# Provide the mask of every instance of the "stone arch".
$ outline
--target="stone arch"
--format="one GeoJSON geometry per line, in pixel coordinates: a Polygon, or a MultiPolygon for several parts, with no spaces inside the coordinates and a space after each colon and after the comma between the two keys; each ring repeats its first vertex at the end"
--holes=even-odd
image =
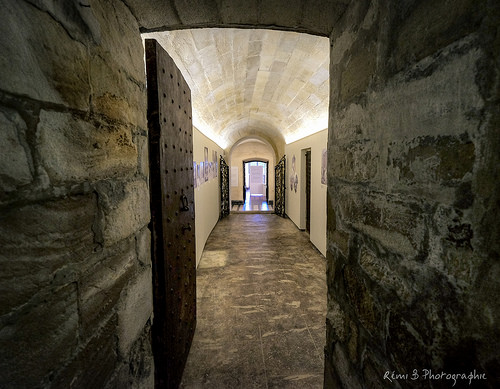
{"type": "MultiPolygon", "coordinates": [[[[279,159],[279,153],[278,153],[275,145],[265,137],[256,135],[244,137],[237,141],[229,150],[227,160],[229,165],[238,167],[238,181],[243,178],[243,173],[241,163],[247,160],[260,160],[269,164],[269,179],[268,183],[269,189],[269,196],[268,200],[274,201],[274,165],[279,159]],[[248,155],[245,157],[237,155],[235,161],[232,154],[235,150],[246,142],[251,142],[253,141],[261,143],[269,150],[269,154],[264,153],[259,155],[248,155]]],[[[245,200],[241,197],[243,196],[242,185],[238,185],[230,188],[231,200],[236,200],[238,201],[245,200]]]]}
{"type": "Polygon", "coordinates": [[[241,138],[237,141],[229,148],[228,155],[228,161],[231,161],[231,156],[234,150],[242,143],[246,141],[253,140],[257,140],[263,142],[272,148],[275,154],[276,161],[279,160],[280,154],[278,151],[277,147],[269,138],[262,134],[260,135],[252,135],[246,136],[241,138]]]}
{"type": "Polygon", "coordinates": [[[324,1],[304,0],[279,0],[271,2],[263,2],[259,0],[237,1],[239,2],[207,0],[199,2],[194,6],[186,2],[156,0],[146,3],[140,0],[127,0],[126,3],[139,22],[142,32],[151,32],[180,29],[216,27],[255,28],[278,29],[306,33],[314,35],[329,36],[335,24],[348,7],[350,1],[344,0],[324,1]]]}

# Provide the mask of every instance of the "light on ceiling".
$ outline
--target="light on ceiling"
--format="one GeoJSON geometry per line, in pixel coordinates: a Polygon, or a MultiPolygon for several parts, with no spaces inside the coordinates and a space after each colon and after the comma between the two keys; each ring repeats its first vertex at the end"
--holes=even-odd
{"type": "Polygon", "coordinates": [[[297,131],[290,133],[285,136],[285,143],[289,144],[328,128],[328,112],[323,112],[317,117],[313,117],[305,119],[297,131]]]}

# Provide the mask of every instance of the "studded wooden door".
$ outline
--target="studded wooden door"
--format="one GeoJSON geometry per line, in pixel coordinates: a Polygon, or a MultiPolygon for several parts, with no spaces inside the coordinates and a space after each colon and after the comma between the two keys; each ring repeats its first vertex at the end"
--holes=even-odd
{"type": "Polygon", "coordinates": [[[285,171],[286,173],[285,164],[286,159],[284,155],[275,167],[275,213],[280,216],[285,217],[285,171]]]}
{"type": "Polygon", "coordinates": [[[191,99],[190,89],[170,57],[154,39],[145,41],[146,53],[150,175],[152,252],[154,309],[153,334],[152,344],[155,361],[155,388],[178,388],[189,351],[196,324],[196,295],[194,187],[193,176],[193,151],[191,99]]]}

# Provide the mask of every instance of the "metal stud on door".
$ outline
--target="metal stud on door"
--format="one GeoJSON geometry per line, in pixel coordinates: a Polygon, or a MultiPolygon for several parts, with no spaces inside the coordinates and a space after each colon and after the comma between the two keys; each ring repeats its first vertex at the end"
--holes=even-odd
{"type": "Polygon", "coordinates": [[[190,89],[170,57],[154,39],[145,41],[147,76],[151,209],[151,217],[154,309],[153,336],[153,350],[155,361],[155,388],[177,388],[180,383],[196,325],[196,273],[194,194],[193,169],[193,151],[191,97],[190,89]]]}

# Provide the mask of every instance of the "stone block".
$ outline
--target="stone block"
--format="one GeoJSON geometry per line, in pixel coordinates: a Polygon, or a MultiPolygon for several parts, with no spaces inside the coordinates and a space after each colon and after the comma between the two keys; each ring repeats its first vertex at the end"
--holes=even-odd
{"type": "Polygon", "coordinates": [[[25,95],[37,100],[62,104],[87,111],[90,92],[88,68],[88,58],[87,49],[84,44],[72,39],[63,25],[54,19],[48,12],[44,12],[25,1],[19,2],[4,2],[2,4],[2,22],[0,26],[0,50],[2,54],[0,61],[0,89],[19,95],[25,95]]]}
{"type": "MultiPolygon", "coordinates": [[[[98,52],[91,58],[90,69],[90,80],[92,88],[92,110],[97,113],[105,116],[113,121],[125,124],[130,124],[143,128],[147,128],[146,111],[147,109],[146,104],[147,102],[145,90],[145,85],[140,81],[133,80],[115,59],[109,56],[109,54],[98,52]]],[[[143,56],[142,52],[137,54],[143,56]]]]}
{"type": "Polygon", "coordinates": [[[353,307],[359,320],[367,330],[373,333],[382,328],[382,315],[372,295],[372,291],[367,287],[364,280],[350,267],[344,267],[344,281],[347,294],[350,303],[353,307]]]}
{"type": "Polygon", "coordinates": [[[341,251],[344,256],[348,256],[349,250],[349,233],[344,232],[340,230],[337,229],[332,231],[328,230],[328,237],[330,242],[341,251]]]}
{"type": "Polygon", "coordinates": [[[403,19],[397,31],[396,46],[394,55],[396,70],[400,70],[409,64],[431,55],[450,44],[470,34],[478,29],[486,11],[487,7],[484,1],[466,0],[459,0],[452,2],[445,1],[438,4],[431,0],[415,2],[413,7],[406,15],[402,15],[403,19]]]}
{"type": "Polygon", "coordinates": [[[331,164],[329,167],[335,176],[351,182],[366,182],[374,179],[377,174],[380,162],[379,147],[376,143],[367,140],[351,141],[346,144],[338,143],[332,147],[332,152],[331,164]]]}
{"type": "Polygon", "coordinates": [[[412,368],[420,369],[432,366],[428,357],[428,353],[426,348],[416,336],[414,328],[397,313],[391,313],[388,325],[388,335],[386,343],[387,352],[394,362],[396,371],[406,372],[409,365],[412,368]]]}
{"type": "Polygon", "coordinates": [[[482,51],[474,47],[471,41],[474,38],[466,38],[455,43],[437,57],[430,57],[422,60],[404,72],[399,73],[386,83],[386,87],[370,93],[365,107],[371,115],[367,128],[369,138],[387,134],[387,129],[396,129],[391,132],[391,141],[406,141],[416,138],[428,136],[459,136],[463,134],[476,134],[481,123],[481,112],[485,104],[476,81],[477,73],[477,63],[485,56],[482,51]]]}
{"type": "Polygon", "coordinates": [[[116,340],[115,336],[116,332],[117,318],[115,314],[99,328],[95,328],[92,334],[92,338],[80,346],[78,352],[70,362],[66,364],[55,374],[51,380],[51,387],[58,388],[76,388],[80,389],[93,388],[104,388],[110,381],[116,370],[118,370],[118,356],[116,350],[116,340]]]}
{"type": "Polygon", "coordinates": [[[352,225],[358,230],[374,241],[379,243],[386,250],[393,254],[399,255],[406,259],[417,259],[418,252],[415,249],[408,237],[400,233],[393,231],[359,223],[352,225]]]}
{"type": "Polygon", "coordinates": [[[154,387],[154,363],[151,344],[151,325],[147,324],[140,336],[132,346],[129,354],[126,359],[123,360],[119,371],[115,378],[109,387],[139,389],[149,389],[154,387]]]}
{"type": "Polygon", "coordinates": [[[133,175],[137,168],[137,147],[132,141],[132,135],[130,129],[125,126],[117,126],[104,123],[93,123],[82,120],[68,113],[62,113],[42,111],[40,115],[40,121],[38,125],[38,137],[41,162],[48,174],[53,184],[62,184],[70,182],[78,182],[104,179],[110,177],[121,177],[133,175]]]}
{"type": "Polygon", "coordinates": [[[476,65],[483,55],[479,50],[471,48],[471,42],[468,38],[454,44],[438,58],[428,58],[421,61],[412,68],[394,77],[382,88],[370,92],[362,104],[351,104],[330,115],[330,126],[333,130],[329,137],[329,167],[329,177],[336,176],[350,181],[367,180],[385,189],[390,188],[398,192],[415,194],[433,201],[439,200],[450,204],[454,202],[454,188],[448,185],[460,185],[460,179],[467,179],[471,164],[477,164],[479,152],[476,134],[481,124],[481,111],[485,106],[476,81],[476,65]],[[424,158],[424,145],[418,147],[422,141],[435,149],[434,158],[424,158]],[[388,136],[387,128],[397,129],[388,136]],[[412,162],[408,161],[409,153],[416,159],[412,162]],[[443,188],[441,183],[445,183],[449,188],[443,188]],[[433,175],[427,174],[429,168],[433,175]],[[463,157],[464,163],[458,161],[463,157]]]}
{"type": "Polygon", "coordinates": [[[138,154],[138,172],[145,177],[149,177],[149,147],[148,140],[147,136],[137,135],[135,137],[135,142],[137,146],[138,154]]]}
{"type": "Polygon", "coordinates": [[[348,382],[350,389],[362,389],[363,387],[355,371],[346,354],[347,354],[343,347],[338,343],[334,346],[333,362],[334,360],[334,368],[339,377],[341,382],[345,383],[348,382]]]}
{"type": "MultiPolygon", "coordinates": [[[[333,27],[338,20],[344,13],[347,7],[347,2],[341,1],[310,0],[306,2],[307,6],[302,8],[304,8],[301,25],[303,27],[327,36],[331,33],[333,27]]],[[[282,8],[287,8],[286,2],[283,2],[282,8]]]]}
{"type": "Polygon", "coordinates": [[[126,285],[132,278],[136,272],[137,267],[135,246],[133,240],[129,240],[113,250],[104,250],[102,254],[102,260],[95,263],[93,267],[89,268],[79,281],[79,291],[81,322],[81,334],[84,339],[89,339],[99,327],[111,317],[119,300],[121,294],[126,285]]]}
{"type": "Polygon", "coordinates": [[[127,183],[103,183],[98,185],[99,201],[99,205],[102,210],[102,216],[98,223],[97,229],[101,230],[103,243],[107,246],[115,243],[134,234],[150,222],[150,206],[149,189],[145,181],[134,181],[127,183]]]}
{"type": "Polygon", "coordinates": [[[137,22],[127,6],[122,1],[100,1],[92,5],[93,12],[101,27],[101,38],[99,46],[91,46],[90,53],[90,82],[92,89],[92,96],[91,103],[93,111],[106,116],[114,121],[131,124],[143,129],[147,129],[146,112],[146,99],[144,59],[144,49],[137,22]],[[110,23],[109,20],[119,20],[119,23],[110,23]]]}
{"type": "Polygon", "coordinates": [[[196,7],[193,7],[192,3],[188,0],[176,0],[175,3],[178,13],[179,17],[183,24],[188,25],[192,24],[197,25],[208,23],[217,23],[220,18],[219,13],[217,7],[217,3],[212,0],[202,0],[198,2],[196,7]]]}
{"type": "Polygon", "coordinates": [[[149,323],[143,330],[141,335],[133,345],[129,357],[129,376],[132,381],[132,388],[145,389],[154,387],[154,365],[151,336],[151,326],[149,323]]]}
{"type": "Polygon", "coordinates": [[[373,129],[373,126],[370,120],[370,112],[362,105],[353,103],[339,110],[335,116],[334,121],[335,125],[331,126],[333,138],[337,144],[340,141],[344,148],[349,146],[347,141],[351,142],[358,141],[357,145],[362,145],[362,140],[366,143],[367,137],[373,129]]]}
{"type": "Polygon", "coordinates": [[[132,12],[137,18],[139,25],[147,29],[152,29],[157,28],[160,26],[178,26],[182,24],[176,11],[175,2],[166,2],[163,0],[151,0],[146,3],[141,0],[126,0],[126,3],[132,12]]]}
{"type": "Polygon", "coordinates": [[[153,285],[151,268],[146,268],[139,274],[134,277],[134,278],[123,292],[120,304],[118,308],[118,340],[120,353],[124,356],[128,354],[131,346],[138,338],[143,331],[147,322],[151,317],[153,313],[153,298],[152,285],[153,285]]]}
{"type": "Polygon", "coordinates": [[[336,195],[330,193],[330,188],[327,188],[327,229],[330,230],[335,230],[337,225],[335,209],[335,203],[337,200],[335,196],[336,195]]]}
{"type": "Polygon", "coordinates": [[[433,228],[437,231],[436,238],[440,240],[435,243],[446,248],[452,248],[461,251],[465,254],[469,251],[474,251],[474,246],[479,243],[475,234],[473,221],[466,216],[464,216],[462,210],[442,205],[437,207],[433,215],[433,228]]]}
{"type": "Polygon", "coordinates": [[[65,364],[72,356],[78,346],[78,309],[76,284],[72,283],[61,287],[44,289],[18,310],[10,315],[4,315],[0,320],[0,372],[0,387],[7,389],[43,387],[42,383],[57,367],[65,364]]]}
{"type": "Polygon", "coordinates": [[[382,258],[377,257],[376,255],[365,249],[362,249],[360,256],[360,263],[361,267],[375,283],[379,284],[382,288],[394,292],[404,304],[410,305],[414,297],[414,294],[407,281],[400,275],[400,271],[397,269],[392,269],[388,262],[382,258]]]}
{"type": "MultiPolygon", "coordinates": [[[[294,0],[288,1],[285,7],[283,0],[270,0],[265,2],[261,2],[259,7],[254,4],[254,9],[259,10],[258,18],[260,15],[260,24],[278,26],[300,25],[303,16],[301,0],[294,0]],[[276,12],[277,8],[281,11],[276,12]]],[[[246,17],[248,23],[248,17],[246,17]]]]}
{"type": "Polygon", "coordinates": [[[377,46],[375,42],[369,42],[356,49],[352,49],[348,55],[348,60],[345,64],[341,75],[340,96],[342,102],[347,103],[360,94],[366,92],[371,81],[376,72],[377,60],[377,46]]]}
{"type": "Polygon", "coordinates": [[[344,31],[337,37],[332,37],[331,42],[331,46],[330,57],[332,65],[337,65],[341,63],[343,59],[345,54],[351,47],[355,40],[355,36],[354,32],[350,31],[344,31]]]}
{"type": "Polygon", "coordinates": [[[123,1],[100,1],[92,4],[92,10],[100,26],[101,33],[100,44],[101,51],[96,47],[91,47],[91,53],[98,53],[108,57],[120,67],[116,69],[119,73],[124,72],[134,81],[144,85],[145,81],[144,54],[144,49],[137,21],[130,9],[123,1]],[[117,21],[111,23],[110,20],[117,21]]]}
{"type": "Polygon", "coordinates": [[[363,369],[362,371],[363,379],[367,388],[374,389],[387,389],[388,385],[388,381],[384,381],[383,378],[384,373],[390,369],[381,365],[379,361],[375,358],[369,357],[375,353],[371,350],[364,354],[365,358],[368,354],[368,356],[363,362],[363,369]]]}
{"type": "Polygon", "coordinates": [[[85,264],[84,260],[91,256],[94,247],[92,227],[97,208],[97,203],[94,195],[81,195],[58,200],[27,205],[2,211],[2,221],[0,225],[0,245],[2,249],[0,253],[0,293],[3,297],[0,304],[0,316],[4,315],[16,307],[26,303],[37,291],[49,285],[62,285],[76,281],[79,272],[85,264]]]}
{"type": "Polygon", "coordinates": [[[347,334],[346,325],[346,315],[342,310],[339,304],[333,297],[329,296],[328,301],[327,313],[326,320],[328,331],[330,336],[328,337],[329,341],[334,342],[340,341],[341,343],[345,342],[347,334]]]}
{"type": "Polygon", "coordinates": [[[87,388],[92,387],[97,388],[104,387],[111,377],[117,366],[118,358],[116,350],[116,326],[117,321],[116,316],[112,316],[110,320],[101,328],[96,331],[94,329],[94,335],[79,356],[82,368],[78,381],[75,387],[87,388]]]}
{"type": "Polygon", "coordinates": [[[400,178],[400,184],[405,184],[409,186],[417,184],[426,184],[433,183],[441,185],[446,185],[455,184],[465,178],[468,173],[472,173],[475,160],[475,144],[464,135],[460,137],[445,136],[439,137],[434,137],[428,136],[414,139],[403,146],[399,145],[394,146],[389,153],[388,163],[399,170],[400,178]],[[403,148],[403,150],[398,150],[398,148],[403,148]]]}
{"type": "Polygon", "coordinates": [[[219,0],[217,2],[220,16],[223,22],[230,24],[245,24],[250,23],[255,25],[259,24],[259,11],[257,1],[253,0],[219,0]]]}
{"type": "Polygon", "coordinates": [[[6,108],[1,108],[0,113],[0,127],[2,130],[0,133],[0,192],[9,192],[13,191],[18,187],[31,183],[33,179],[31,154],[25,139],[26,124],[17,112],[6,108]]]}
{"type": "Polygon", "coordinates": [[[380,244],[392,253],[401,255],[408,258],[413,258],[418,255],[425,256],[425,235],[426,227],[424,215],[425,211],[425,205],[405,197],[393,196],[383,196],[378,193],[361,191],[357,189],[345,187],[338,192],[339,199],[338,203],[344,224],[361,232],[380,244]]]}
{"type": "Polygon", "coordinates": [[[139,262],[144,266],[151,267],[151,233],[148,228],[144,228],[141,232],[138,233],[136,237],[137,255],[139,262]]]}
{"type": "Polygon", "coordinates": [[[358,343],[359,345],[358,336],[358,330],[356,326],[353,321],[349,321],[349,338],[347,344],[348,357],[353,364],[357,364],[359,358],[358,355],[358,343]]]}

